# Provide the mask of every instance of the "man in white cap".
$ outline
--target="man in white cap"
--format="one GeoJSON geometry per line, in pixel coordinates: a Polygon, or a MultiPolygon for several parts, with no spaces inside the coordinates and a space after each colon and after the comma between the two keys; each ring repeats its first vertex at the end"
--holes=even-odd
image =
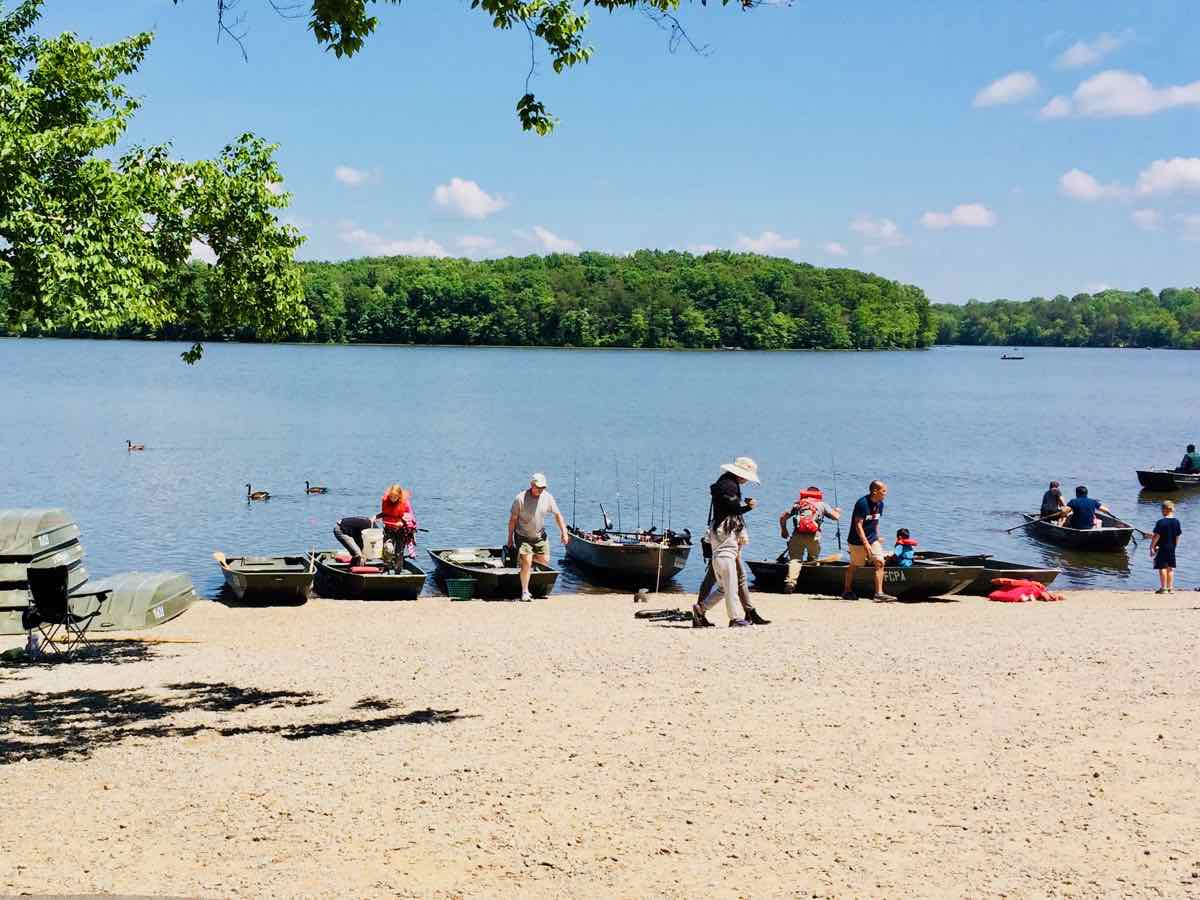
{"type": "Polygon", "coordinates": [[[554,498],[547,489],[547,482],[544,474],[539,472],[531,476],[529,488],[517,494],[512,505],[507,528],[506,546],[515,548],[520,570],[521,600],[527,602],[532,599],[529,589],[530,574],[533,562],[549,564],[549,547],[545,524],[546,515],[553,514],[560,533],[562,543],[566,545],[570,538],[565,521],[554,498]]]}
{"type": "Polygon", "coordinates": [[[749,540],[742,515],[757,506],[755,499],[742,499],[741,485],[747,482],[759,483],[756,463],[749,457],[742,457],[721,466],[722,474],[710,487],[711,502],[708,533],[712,549],[712,559],[700,589],[699,598],[692,610],[694,627],[712,626],[705,614],[717,604],[720,595],[724,596],[731,627],[770,624],[751,604],[741,563],[740,548],[749,540]]]}

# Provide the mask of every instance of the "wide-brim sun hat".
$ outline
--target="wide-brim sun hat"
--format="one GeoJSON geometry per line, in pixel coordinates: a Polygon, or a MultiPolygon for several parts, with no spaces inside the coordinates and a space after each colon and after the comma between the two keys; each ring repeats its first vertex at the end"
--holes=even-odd
{"type": "Polygon", "coordinates": [[[761,483],[758,474],[757,465],[754,460],[748,457],[739,457],[734,462],[724,464],[720,467],[723,472],[727,472],[757,484],[761,483]]]}
{"type": "Polygon", "coordinates": [[[531,476],[530,481],[532,485],[541,488],[545,488],[547,484],[546,476],[542,473],[538,472],[531,476]]]}

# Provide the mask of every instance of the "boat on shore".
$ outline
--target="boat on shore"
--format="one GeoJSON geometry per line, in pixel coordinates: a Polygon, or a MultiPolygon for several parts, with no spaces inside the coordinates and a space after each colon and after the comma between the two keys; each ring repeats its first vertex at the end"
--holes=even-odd
{"type": "Polygon", "coordinates": [[[1095,516],[1102,523],[1102,527],[1090,529],[1078,529],[1041,520],[1039,516],[1026,513],[1021,514],[1029,524],[1026,530],[1039,539],[1058,546],[1076,550],[1099,552],[1104,552],[1120,550],[1127,546],[1133,536],[1134,528],[1107,514],[1097,512],[1095,516]]]}
{"type": "Polygon", "coordinates": [[[567,560],[600,581],[623,584],[637,582],[639,586],[653,586],[672,579],[685,567],[692,548],[691,532],[676,533],[669,530],[661,535],[652,532],[586,531],[569,526],[570,540],[565,547],[565,556],[567,560]]]}
{"type": "MultiPolygon", "coordinates": [[[[518,599],[521,594],[519,567],[507,564],[503,547],[487,548],[454,548],[432,549],[428,551],[436,566],[436,577],[443,585],[447,579],[470,579],[474,581],[473,597],[485,599],[518,599]]],[[[544,598],[551,592],[559,574],[557,568],[534,562],[530,574],[529,591],[535,597],[544,598]]]]}
{"type": "MultiPolygon", "coordinates": [[[[932,562],[915,564],[911,567],[884,566],[884,590],[899,600],[918,600],[956,595],[976,580],[983,572],[982,566],[932,562]]],[[[795,593],[838,597],[842,594],[847,561],[816,561],[803,564],[796,584],[795,593]]],[[[747,561],[758,591],[783,592],[788,563],[775,560],[747,561]]],[[[874,594],[874,570],[870,567],[856,567],[852,583],[853,590],[861,597],[868,598],[874,594]]]]}
{"type": "Polygon", "coordinates": [[[252,602],[275,600],[307,600],[315,575],[315,569],[311,558],[301,555],[265,556],[226,556],[218,551],[214,555],[229,589],[239,600],[252,602]]]}
{"type": "Polygon", "coordinates": [[[1002,354],[1001,359],[1007,361],[1016,361],[1023,360],[1026,358],[1022,355],[1016,355],[1002,354]]]}
{"type": "Polygon", "coordinates": [[[427,575],[415,562],[405,559],[402,572],[396,573],[385,563],[352,566],[349,554],[331,549],[311,554],[315,571],[313,586],[320,596],[329,598],[384,601],[416,599],[424,585],[427,575]]]}
{"type": "Polygon", "coordinates": [[[1184,473],[1169,469],[1155,469],[1151,470],[1137,470],[1137,476],[1140,484],[1145,490],[1160,492],[1172,492],[1187,488],[1200,487],[1200,473],[1184,473]]]}
{"type": "Polygon", "coordinates": [[[929,562],[962,566],[981,566],[983,571],[971,582],[958,593],[974,596],[986,596],[996,590],[997,586],[992,584],[993,578],[1005,578],[1035,581],[1049,586],[1060,574],[1060,569],[1039,567],[996,560],[989,554],[969,554],[965,555],[926,551],[919,551],[916,558],[929,562]]]}

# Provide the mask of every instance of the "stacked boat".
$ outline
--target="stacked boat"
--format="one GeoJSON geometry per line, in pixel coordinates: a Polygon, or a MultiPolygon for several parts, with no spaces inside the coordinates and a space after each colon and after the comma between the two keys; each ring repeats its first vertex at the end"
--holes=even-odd
{"type": "MultiPolygon", "coordinates": [[[[23,634],[21,618],[30,601],[28,569],[66,566],[68,570],[68,589],[74,593],[86,584],[91,592],[100,589],[111,590],[90,627],[92,631],[140,630],[161,624],[181,614],[196,598],[192,582],[186,574],[168,572],[126,573],[96,582],[89,582],[89,573],[83,564],[84,550],[78,525],[64,509],[0,509],[0,634],[23,634]]],[[[80,614],[95,610],[95,599],[90,596],[71,605],[80,614]]]]}

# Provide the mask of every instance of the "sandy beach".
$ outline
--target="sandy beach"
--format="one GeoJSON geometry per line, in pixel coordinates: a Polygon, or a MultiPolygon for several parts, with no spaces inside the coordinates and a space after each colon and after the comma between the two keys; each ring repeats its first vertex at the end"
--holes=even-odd
{"type": "MultiPolygon", "coordinates": [[[[1200,593],[1072,592],[1064,603],[1005,605],[980,600],[882,605],[761,594],[771,627],[733,630],[634,620],[630,595],[557,596],[530,604],[421,600],[403,605],[313,601],[302,607],[232,608],[206,601],[157,631],[101,643],[95,657],[62,665],[0,668],[0,766],[9,825],[0,832],[0,891],[221,896],[628,897],[1200,896],[1200,688],[1197,684],[1200,593]]],[[[662,596],[656,607],[682,605],[685,595],[662,596]]]]}

